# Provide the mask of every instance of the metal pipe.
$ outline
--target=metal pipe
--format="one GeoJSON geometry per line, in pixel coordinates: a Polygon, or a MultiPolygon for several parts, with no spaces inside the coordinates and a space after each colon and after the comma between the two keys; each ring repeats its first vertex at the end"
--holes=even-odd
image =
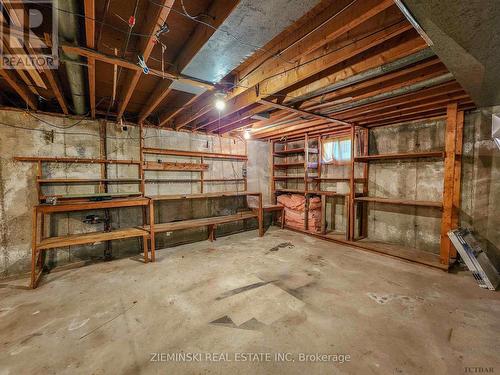
{"type": "MultiPolygon", "coordinates": [[[[67,53],[63,51],[62,54],[63,60],[69,60],[74,63],[66,63],[65,67],[72,98],[73,110],[77,115],[82,115],[87,112],[85,100],[86,96],[86,90],[84,68],[80,65],[82,62],[79,55],[71,53],[67,53]]],[[[79,14],[77,0],[65,0],[63,1],[56,1],[54,5],[58,7],[58,21],[59,37],[61,41],[72,44],[78,45],[78,21],[75,14],[79,14]]]]}

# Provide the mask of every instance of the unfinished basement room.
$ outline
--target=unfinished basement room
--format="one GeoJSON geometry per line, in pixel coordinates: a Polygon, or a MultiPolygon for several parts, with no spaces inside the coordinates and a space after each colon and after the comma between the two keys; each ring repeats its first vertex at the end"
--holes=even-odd
{"type": "Polygon", "coordinates": [[[354,374],[407,375],[416,374],[500,374],[500,0],[0,0],[0,375],[49,374],[354,374]]]}

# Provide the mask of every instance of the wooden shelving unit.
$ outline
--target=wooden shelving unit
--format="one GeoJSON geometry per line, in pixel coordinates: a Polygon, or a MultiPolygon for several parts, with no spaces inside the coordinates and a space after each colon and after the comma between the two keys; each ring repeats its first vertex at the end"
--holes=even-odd
{"type": "Polygon", "coordinates": [[[361,202],[371,202],[391,204],[402,205],[414,206],[418,206],[433,207],[442,208],[443,206],[442,202],[433,201],[417,200],[400,199],[392,198],[368,197],[357,197],[353,200],[361,202]]]}
{"type": "MultiPolygon", "coordinates": [[[[295,138],[289,142],[285,140],[284,142],[273,141],[271,144],[271,164],[272,174],[270,183],[271,183],[272,196],[275,201],[277,195],[282,194],[300,194],[305,196],[306,200],[311,196],[316,195],[321,197],[322,209],[321,232],[326,234],[326,218],[325,214],[327,197],[344,197],[346,202],[349,194],[339,193],[321,189],[321,180],[328,180],[321,177],[321,168],[322,164],[321,155],[321,136],[310,138],[307,134],[302,138],[295,138]],[[302,181],[303,188],[292,188],[288,187],[287,181],[302,181]],[[302,175],[289,175],[288,170],[292,168],[302,169],[302,175]],[[303,161],[288,160],[290,156],[302,155],[303,161]],[[294,144],[303,142],[303,147],[298,147],[288,148],[290,143],[294,144]],[[277,182],[285,183],[286,187],[276,187],[277,182]],[[276,175],[276,170],[284,171],[286,175],[276,175]],[[283,148],[277,151],[275,146],[281,143],[283,148]],[[310,142],[316,142],[318,146],[310,147],[310,142]],[[312,154],[316,160],[310,160],[312,154]],[[315,171],[312,174],[311,170],[315,171]]],[[[306,204],[304,215],[305,216],[304,231],[307,232],[308,205],[306,204]]]]}
{"type": "Polygon", "coordinates": [[[124,199],[117,199],[92,202],[71,202],[61,203],[53,205],[49,204],[40,204],[35,206],[33,210],[32,235],[31,281],[30,284],[31,288],[36,288],[43,273],[42,253],[46,250],[85,244],[94,244],[98,242],[109,241],[130,238],[142,238],[142,242],[145,264],[150,260],[154,260],[154,247],[152,247],[151,259],[148,254],[148,240],[151,235],[144,222],[142,227],[122,228],[88,233],[70,234],[62,236],[45,237],[46,228],[51,226],[46,225],[50,220],[50,215],[56,213],[120,208],[127,207],[141,207],[145,209],[149,204],[150,200],[146,198],[128,198],[124,199]]]}
{"type": "Polygon", "coordinates": [[[445,152],[441,151],[427,151],[423,152],[398,153],[385,154],[357,156],[354,159],[355,162],[367,162],[373,160],[399,160],[404,159],[427,158],[445,158],[445,152]]]}
{"type": "Polygon", "coordinates": [[[245,192],[232,192],[210,193],[194,194],[164,195],[150,196],[149,211],[149,225],[143,228],[150,233],[152,261],[155,261],[155,234],[158,233],[200,227],[207,227],[209,232],[209,241],[215,240],[215,230],[218,225],[243,220],[255,218],[258,222],[259,230],[259,236],[263,236],[263,212],[262,193],[258,192],[245,192]],[[197,199],[201,199],[233,197],[247,197],[249,196],[257,197],[258,203],[257,207],[241,212],[235,214],[196,219],[184,220],[166,223],[155,223],[155,204],[162,201],[168,201],[197,199]]]}
{"type": "Polygon", "coordinates": [[[59,200],[97,199],[122,197],[125,196],[140,196],[144,194],[144,191],[140,189],[136,192],[120,193],[108,193],[108,184],[121,184],[125,183],[142,185],[142,180],[140,171],[141,167],[141,162],[137,160],[119,160],[100,158],[49,157],[14,157],[14,161],[36,163],[37,168],[35,184],[39,203],[42,203],[49,198],[56,198],[59,200]],[[100,173],[102,177],[98,178],[81,179],[79,178],[45,178],[43,175],[43,163],[87,164],[97,164],[102,166],[100,173]],[[48,195],[43,193],[42,185],[58,185],[61,184],[88,185],[90,184],[98,185],[98,192],[86,194],[58,194],[48,195]],[[117,178],[113,179],[107,178],[107,171],[104,165],[112,165],[110,164],[121,165],[136,165],[138,168],[138,178],[117,178]]]}
{"type": "Polygon", "coordinates": [[[461,153],[463,118],[463,111],[458,111],[456,103],[448,106],[448,111],[445,136],[445,150],[402,152],[373,155],[368,155],[369,129],[353,125],[349,133],[351,141],[351,160],[347,165],[349,169],[349,177],[334,177],[322,176],[321,167],[322,163],[321,156],[321,135],[317,137],[319,146],[313,150],[318,153],[318,162],[311,165],[308,156],[304,156],[304,162],[288,161],[287,156],[299,153],[309,156],[307,134],[303,139],[295,138],[291,142],[304,141],[304,147],[288,149],[285,141],[284,150],[276,151],[274,145],[280,142],[272,141],[271,146],[272,173],[271,188],[273,196],[284,193],[322,196],[322,207],[327,196],[344,196],[347,215],[347,234],[325,233],[322,225],[322,233],[312,233],[304,229],[287,228],[331,241],[415,262],[446,270],[457,255],[447,236],[447,232],[458,223],[458,217],[460,178],[460,164],[459,160],[461,153]],[[439,255],[411,248],[404,248],[398,245],[368,240],[368,203],[403,206],[424,207],[441,211],[442,215],[441,234],[441,250],[439,255]],[[389,197],[370,196],[368,189],[369,166],[371,162],[384,161],[391,162],[403,160],[425,158],[437,162],[442,161],[445,165],[442,201],[435,201],[389,197]],[[291,181],[298,180],[298,176],[275,176],[275,171],[301,167],[304,167],[304,188],[276,187],[276,182],[291,181]],[[322,187],[322,182],[347,182],[349,186],[348,193],[327,192],[322,187]],[[361,176],[355,176],[355,172],[360,170],[355,167],[357,163],[363,163],[361,176]],[[316,176],[311,178],[308,169],[316,169],[316,176]],[[316,188],[308,187],[312,180],[316,188]],[[276,158],[282,159],[276,162],[276,158]],[[358,233],[354,232],[358,227],[358,233]]]}
{"type": "Polygon", "coordinates": [[[246,170],[248,157],[245,149],[245,154],[234,154],[194,151],[190,151],[144,147],[144,128],[141,124],[140,129],[140,141],[141,171],[143,190],[145,192],[145,184],[188,183],[199,184],[201,194],[206,191],[206,184],[211,184],[225,182],[230,182],[243,185],[242,191],[247,191],[247,178],[245,173],[241,178],[224,178],[208,179],[204,177],[209,168],[208,160],[213,160],[240,161],[244,163],[244,170],[246,170]],[[145,171],[170,172],[193,172],[199,174],[194,178],[172,178],[168,177],[156,178],[144,177],[145,171]],[[167,156],[189,157],[191,161],[187,162],[178,162],[164,161],[159,158],[167,156]],[[146,155],[156,155],[159,160],[147,160],[146,155]]]}

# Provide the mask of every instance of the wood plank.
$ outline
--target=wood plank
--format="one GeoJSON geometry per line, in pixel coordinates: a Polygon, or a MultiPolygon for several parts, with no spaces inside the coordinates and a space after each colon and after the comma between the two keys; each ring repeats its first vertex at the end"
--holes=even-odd
{"type": "MultiPolygon", "coordinates": [[[[237,214],[213,217],[197,219],[185,220],[167,223],[155,223],[154,228],[155,233],[179,230],[200,227],[211,225],[216,225],[254,218],[258,218],[258,214],[251,211],[244,212],[238,213],[237,214]]],[[[145,226],[145,230],[149,230],[149,226],[145,226]]]]}
{"type": "Polygon", "coordinates": [[[124,199],[117,199],[101,201],[89,202],[76,202],[57,204],[56,205],[42,204],[35,206],[36,210],[41,213],[47,214],[47,213],[75,211],[92,210],[126,207],[145,206],[149,204],[149,199],[145,198],[128,198],[124,199]]]}
{"type": "Polygon", "coordinates": [[[35,96],[22,84],[18,82],[16,78],[14,73],[10,70],[6,69],[0,69],[0,74],[5,80],[15,91],[26,103],[30,109],[35,110],[37,109],[37,102],[35,96]]]}
{"type": "Polygon", "coordinates": [[[162,200],[170,200],[191,199],[196,199],[219,198],[227,197],[244,196],[257,196],[262,193],[255,192],[251,192],[245,191],[237,192],[231,191],[233,192],[216,192],[212,193],[192,194],[170,195],[156,195],[148,196],[147,198],[157,201],[162,200]]]}
{"type": "MultiPolygon", "coordinates": [[[[147,16],[141,26],[141,30],[143,34],[148,35],[148,37],[140,38],[136,49],[143,58],[146,65],[155,45],[156,32],[167,19],[175,0],[157,0],[158,4],[154,3],[150,3],[147,10],[147,16]]],[[[122,91],[123,92],[120,103],[118,107],[118,111],[117,120],[121,119],[143,72],[141,71],[135,71],[127,73],[122,91]]]]}
{"type": "Polygon", "coordinates": [[[441,237],[440,260],[442,264],[448,265],[452,258],[456,257],[456,252],[447,234],[452,229],[453,221],[453,213],[454,187],[455,179],[454,175],[455,171],[457,136],[457,127],[458,103],[448,104],[447,110],[445,140],[446,155],[444,163],[444,167],[443,206],[443,212],[441,226],[441,237]]]}
{"type": "Polygon", "coordinates": [[[264,99],[258,100],[259,104],[271,106],[275,108],[302,115],[304,115],[334,123],[342,125],[350,125],[349,123],[326,116],[316,113],[295,108],[287,106],[264,99]]]}
{"type": "Polygon", "coordinates": [[[77,158],[67,157],[37,157],[17,156],[13,158],[15,161],[26,162],[35,162],[42,161],[40,162],[63,163],[68,163],[97,164],[116,164],[139,165],[141,161],[129,160],[105,159],[77,158]]]}
{"type": "MultiPolygon", "coordinates": [[[[213,27],[208,27],[203,24],[198,24],[181,51],[176,58],[173,63],[177,68],[178,71],[182,72],[196,54],[209,39],[218,27],[222,24],[239,2],[239,0],[213,0],[205,13],[214,16],[203,21],[208,23],[213,27]]],[[[140,123],[144,121],[158,106],[167,96],[171,90],[170,86],[171,82],[162,80],[154,89],[154,93],[145,105],[140,113],[138,121],[140,123]]],[[[160,119],[159,126],[163,126],[174,116],[182,110],[180,109],[174,113],[160,119]]]]}
{"type": "Polygon", "coordinates": [[[146,161],[143,168],[144,170],[165,171],[204,171],[208,170],[208,164],[193,163],[171,162],[156,162],[146,161]]]}
{"type": "MultiPolygon", "coordinates": [[[[402,22],[374,33],[367,37],[356,41],[342,49],[325,54],[324,51],[318,51],[308,55],[299,61],[292,74],[288,71],[283,71],[281,64],[272,71],[261,70],[265,74],[256,84],[244,84],[240,82],[241,87],[250,88],[242,92],[238,88],[233,92],[231,97],[226,102],[226,109],[222,115],[225,117],[231,115],[237,111],[250,105],[261,99],[271,96],[312,76],[321,72],[330,67],[348,59],[404,33],[411,30],[411,26],[406,22],[402,22]]],[[[214,108],[209,102],[202,101],[192,106],[188,112],[183,112],[173,120],[177,124],[193,121],[192,114],[203,115],[214,108]]],[[[209,121],[213,121],[217,116],[214,115],[209,121]]]]}
{"type": "Polygon", "coordinates": [[[37,246],[37,249],[41,250],[86,244],[92,244],[98,242],[145,236],[149,236],[148,231],[142,228],[122,228],[124,229],[119,229],[109,232],[99,232],[75,234],[65,236],[51,237],[41,240],[37,246]]]}
{"type": "MultiPolygon", "coordinates": [[[[280,57],[287,61],[298,61],[318,51],[320,46],[324,45],[347,33],[370,18],[375,16],[389,7],[394,6],[393,0],[363,0],[363,2],[349,7],[339,15],[333,18],[317,31],[319,32],[312,33],[298,42],[292,41],[291,45],[280,51],[280,57]]],[[[271,75],[283,72],[282,61],[274,59],[269,59],[263,63],[260,67],[239,81],[242,87],[235,90],[235,96],[244,91],[244,87],[252,87],[271,75]]],[[[321,55],[324,52],[320,51],[321,55]]]]}
{"type": "Polygon", "coordinates": [[[357,197],[353,199],[356,201],[361,201],[381,203],[390,204],[403,205],[416,206],[420,206],[433,207],[442,208],[443,206],[442,202],[435,201],[415,200],[404,199],[394,198],[372,197],[357,197]]]}
{"type": "MultiPolygon", "coordinates": [[[[143,71],[140,66],[133,62],[113,55],[104,54],[93,49],[85,48],[62,43],[60,48],[65,52],[72,53],[89,58],[93,58],[96,60],[106,63],[119,66],[135,71],[143,71]]],[[[163,72],[156,69],[150,68],[150,74],[162,78],[180,81],[198,87],[206,89],[212,89],[215,85],[195,78],[186,76],[170,70],[163,72]]]]}
{"type": "Polygon", "coordinates": [[[402,159],[425,158],[444,158],[445,154],[443,151],[420,151],[416,152],[399,153],[383,154],[376,155],[360,156],[353,158],[357,162],[365,162],[373,160],[383,160],[402,159]]]}
{"type": "Polygon", "coordinates": [[[151,148],[144,148],[143,151],[144,154],[172,155],[175,156],[182,156],[201,157],[210,158],[231,159],[246,160],[249,158],[245,155],[241,154],[235,154],[215,153],[211,152],[191,151],[173,150],[169,149],[151,148]]]}
{"type": "MultiPolygon", "coordinates": [[[[302,162],[291,162],[289,163],[278,163],[274,164],[275,168],[286,168],[293,167],[302,166],[305,164],[302,162]]],[[[308,167],[309,168],[313,169],[317,168],[318,164],[317,162],[309,162],[308,167]]]]}
{"type": "Polygon", "coordinates": [[[41,178],[37,179],[37,183],[50,184],[62,184],[73,183],[77,184],[80,183],[84,184],[87,183],[98,183],[102,182],[115,183],[131,183],[140,182],[143,180],[136,178],[118,178],[114,179],[104,178],[91,178],[87,179],[75,178],[41,178]]]}
{"type": "Polygon", "coordinates": [[[82,199],[105,198],[112,198],[125,197],[141,195],[142,194],[139,190],[135,192],[115,193],[101,193],[103,192],[95,193],[71,194],[58,194],[42,195],[40,198],[44,200],[49,198],[68,199],[82,199]]]}
{"type": "MultiPolygon", "coordinates": [[[[276,151],[274,152],[275,156],[278,155],[283,155],[304,153],[306,148],[295,148],[293,149],[282,150],[276,151]]],[[[316,148],[309,148],[308,151],[309,154],[316,154],[318,153],[318,149],[316,148]]],[[[304,164],[303,162],[302,165],[304,164]]]]}

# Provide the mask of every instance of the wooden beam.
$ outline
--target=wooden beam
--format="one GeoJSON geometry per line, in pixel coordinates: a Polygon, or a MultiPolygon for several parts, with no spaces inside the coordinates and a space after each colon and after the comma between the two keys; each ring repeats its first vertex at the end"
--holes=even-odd
{"type": "MultiPolygon", "coordinates": [[[[289,46],[280,52],[280,57],[286,61],[299,60],[317,50],[322,46],[349,32],[359,25],[390,7],[395,5],[392,0],[365,0],[358,2],[349,7],[318,29],[318,30],[307,35],[298,42],[294,42],[289,46]]],[[[240,81],[242,87],[235,89],[234,95],[237,95],[245,91],[245,87],[251,87],[262,81],[271,75],[283,70],[282,61],[274,59],[269,59],[256,70],[249,74],[240,81]]]]}
{"type": "Polygon", "coordinates": [[[53,70],[49,69],[45,69],[44,72],[46,76],[50,86],[64,114],[68,115],[70,113],[69,112],[60,83],[56,75],[53,70]]]}
{"type": "MultiPolygon", "coordinates": [[[[143,34],[149,35],[149,37],[140,39],[137,49],[142,56],[146,65],[155,45],[156,32],[166,20],[169,14],[175,0],[163,0],[158,5],[151,3],[148,9],[148,16],[143,25],[142,30],[143,34]]],[[[122,90],[123,94],[118,109],[118,119],[121,118],[143,73],[142,71],[135,71],[133,72],[128,72],[125,79],[124,87],[122,90]]]]}
{"type": "MultiPolygon", "coordinates": [[[[356,41],[348,45],[344,48],[327,53],[322,50],[309,55],[300,60],[296,68],[284,71],[280,64],[275,71],[267,72],[268,74],[257,86],[245,86],[250,88],[240,94],[233,97],[226,102],[226,109],[222,115],[223,118],[262,99],[271,96],[316,74],[332,66],[340,63],[367,50],[383,43],[408,31],[411,33],[406,36],[411,39],[418,37],[407,22],[401,22],[373,33],[366,37],[356,41]]],[[[193,106],[190,110],[190,113],[182,113],[179,117],[175,119],[175,123],[188,123],[193,120],[193,113],[197,115],[205,113],[212,110],[213,106],[203,102],[193,106]]]]}
{"type": "Polygon", "coordinates": [[[36,110],[37,108],[37,102],[35,96],[23,85],[18,82],[16,78],[14,73],[10,70],[4,69],[0,69],[0,74],[5,80],[16,92],[26,103],[31,109],[36,110]]]}
{"type": "Polygon", "coordinates": [[[299,109],[290,107],[270,101],[265,99],[262,99],[258,101],[259,104],[272,106],[279,109],[302,115],[306,115],[315,118],[320,119],[337,124],[341,125],[345,125],[349,126],[350,124],[346,122],[332,118],[330,117],[315,113],[299,109]]]}
{"type": "Polygon", "coordinates": [[[445,134],[445,141],[446,155],[444,165],[443,209],[441,229],[441,241],[440,260],[442,264],[448,264],[450,260],[452,251],[452,245],[447,235],[448,231],[452,229],[453,194],[455,158],[456,148],[457,115],[458,103],[448,104],[447,111],[447,116],[445,134]]]}
{"type": "MultiPolygon", "coordinates": [[[[85,24],[86,44],[89,49],[95,49],[95,0],[84,0],[85,24]]],[[[88,64],[87,68],[88,70],[88,76],[89,98],[91,117],[95,118],[96,113],[95,106],[96,102],[95,89],[95,58],[87,58],[88,64]]]]}
{"type": "MultiPolygon", "coordinates": [[[[203,24],[198,24],[191,36],[178,56],[175,60],[174,63],[180,73],[185,68],[200,49],[209,39],[215,31],[223,22],[236,6],[240,0],[214,0],[211,4],[206,14],[210,15],[214,18],[204,21],[209,23],[213,28],[207,26],[203,24]]],[[[170,84],[172,83],[164,80],[156,85],[152,95],[140,113],[138,121],[140,123],[144,121],[158,106],[167,96],[171,91],[170,84]]],[[[160,126],[162,126],[169,120],[160,120],[160,126]]],[[[190,100],[187,104],[191,102],[190,100]]]]}
{"type": "MultiPolygon", "coordinates": [[[[61,49],[65,52],[72,53],[89,58],[93,58],[96,60],[106,63],[119,66],[135,71],[142,71],[141,67],[133,62],[116,56],[104,54],[97,51],[96,50],[83,47],[66,44],[62,44],[61,49]]],[[[156,69],[150,68],[150,74],[167,79],[176,80],[191,85],[206,89],[211,89],[215,86],[210,83],[170,71],[163,72],[156,69]]]]}

